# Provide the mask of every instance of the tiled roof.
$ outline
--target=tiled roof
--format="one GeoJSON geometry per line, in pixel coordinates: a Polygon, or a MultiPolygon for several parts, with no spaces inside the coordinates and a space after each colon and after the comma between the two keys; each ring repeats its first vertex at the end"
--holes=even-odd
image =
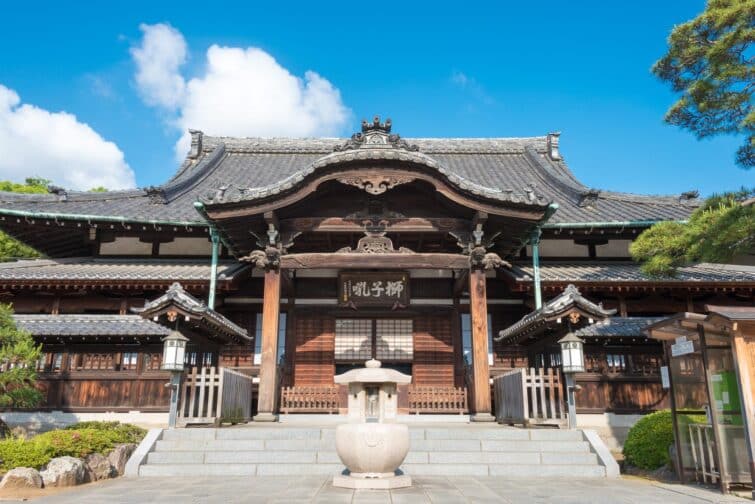
{"type": "MultiPolygon", "coordinates": [[[[319,166],[355,155],[353,151],[334,152],[335,148],[343,144],[345,139],[224,138],[202,135],[196,153],[188,158],[176,175],[164,185],[155,188],[99,193],[62,193],[39,195],[0,194],[0,213],[25,212],[95,216],[143,222],[170,222],[203,224],[203,220],[192,205],[198,200],[216,197],[221,187],[225,187],[225,197],[233,200],[257,194],[273,194],[294,184],[319,166]]],[[[417,145],[420,151],[386,150],[388,156],[420,156],[459,186],[480,194],[514,202],[556,202],[560,207],[548,222],[553,223],[614,222],[683,219],[699,204],[698,200],[682,196],[644,196],[592,190],[578,181],[561,158],[555,159],[548,155],[547,136],[526,138],[405,139],[408,144],[417,145]]]]}
{"type": "MultiPolygon", "coordinates": [[[[157,259],[151,258],[137,259],[97,258],[86,257],[78,258],[24,260],[0,264],[0,284],[40,282],[62,282],[66,281],[81,282],[95,281],[122,282],[138,281],[169,284],[176,281],[189,282],[209,282],[210,274],[210,261],[206,259],[189,260],[179,259],[157,259]]],[[[229,281],[248,269],[247,265],[232,261],[222,261],[218,267],[218,280],[229,281]]]]}
{"type": "Polygon", "coordinates": [[[52,336],[56,337],[87,336],[167,336],[171,330],[152,321],[144,319],[138,315],[114,315],[108,314],[98,315],[64,314],[57,315],[43,314],[14,314],[14,318],[19,328],[29,331],[34,336],[52,336]]]}
{"type": "Polygon", "coordinates": [[[663,317],[612,317],[584,327],[574,332],[577,337],[642,337],[646,336],[642,332],[646,327],[663,319],[663,317]]]}
{"type": "MultiPolygon", "coordinates": [[[[591,262],[541,262],[540,267],[541,281],[546,282],[562,283],[621,282],[667,283],[694,282],[722,282],[739,283],[744,282],[755,283],[755,266],[701,263],[679,268],[675,277],[651,277],[644,274],[640,269],[640,265],[633,262],[591,262]]],[[[533,282],[533,269],[531,264],[515,264],[510,271],[518,282],[533,282]]]]}
{"type": "Polygon", "coordinates": [[[147,301],[143,307],[130,309],[134,312],[145,318],[159,317],[172,308],[177,308],[185,313],[187,317],[195,320],[209,330],[210,336],[216,337],[220,334],[226,335],[236,341],[251,341],[247,330],[242,328],[221,314],[210,308],[202,301],[187,293],[179,283],[174,283],[163,295],[151,301],[147,301]]]}
{"type": "Polygon", "coordinates": [[[616,313],[615,309],[608,310],[584,297],[574,285],[568,285],[562,293],[543,304],[541,308],[527,314],[518,321],[505,329],[501,330],[495,339],[499,341],[503,340],[512,343],[516,343],[525,336],[536,333],[549,324],[553,320],[563,317],[576,310],[598,319],[604,319],[616,313]]]}

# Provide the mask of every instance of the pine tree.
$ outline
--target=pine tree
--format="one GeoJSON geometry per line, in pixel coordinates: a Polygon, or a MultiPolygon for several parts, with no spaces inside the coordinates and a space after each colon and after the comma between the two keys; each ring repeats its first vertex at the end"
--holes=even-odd
{"type": "Polygon", "coordinates": [[[0,304],[0,408],[31,408],[36,406],[42,401],[42,393],[35,387],[37,376],[36,367],[41,355],[41,345],[36,344],[29,332],[18,328],[13,318],[13,311],[11,305],[5,304],[0,304]]]}
{"type": "Polygon", "coordinates": [[[755,0],[708,0],[705,10],[697,17],[674,28],[669,37],[667,54],[656,62],[652,70],[662,80],[670,84],[673,91],[681,95],[668,111],[665,117],[666,122],[691,131],[700,138],[723,134],[746,135],[745,143],[737,151],[737,163],[744,168],[755,166],[755,112],[753,108],[753,94],[755,90],[755,58],[752,53],[755,40],[755,0]]]}
{"type": "Polygon", "coordinates": [[[677,268],[686,264],[700,261],[720,263],[729,262],[738,255],[750,253],[755,247],[755,204],[751,201],[755,194],[755,189],[743,189],[737,192],[715,195],[705,200],[702,206],[694,211],[686,223],[670,221],[658,223],[642,233],[631,245],[630,251],[634,260],[642,263],[642,271],[651,276],[673,276],[677,268]]]}

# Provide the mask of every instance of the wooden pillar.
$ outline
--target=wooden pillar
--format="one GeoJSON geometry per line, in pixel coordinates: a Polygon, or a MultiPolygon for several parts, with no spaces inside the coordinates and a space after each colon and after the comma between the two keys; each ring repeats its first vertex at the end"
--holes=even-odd
{"type": "Polygon", "coordinates": [[[750,354],[749,343],[745,338],[738,330],[733,336],[732,341],[732,347],[737,378],[739,382],[738,384],[743,423],[745,428],[745,442],[748,454],[752,488],[751,497],[755,498],[755,425],[753,425],[753,415],[755,411],[755,406],[753,403],[753,384],[751,380],[751,375],[752,371],[749,356],[750,354]]]}
{"type": "Polygon", "coordinates": [[[262,322],[262,340],[261,349],[262,353],[259,382],[258,414],[254,417],[254,421],[277,421],[277,416],[274,411],[276,394],[277,378],[277,344],[279,325],[281,281],[281,271],[272,269],[265,272],[264,280],[264,292],[262,322]]]}
{"type": "Polygon", "coordinates": [[[491,413],[490,376],[488,358],[488,336],[486,282],[485,269],[476,269],[470,272],[470,312],[472,335],[473,358],[472,363],[474,396],[470,406],[473,411],[472,421],[495,421],[491,413]]]}

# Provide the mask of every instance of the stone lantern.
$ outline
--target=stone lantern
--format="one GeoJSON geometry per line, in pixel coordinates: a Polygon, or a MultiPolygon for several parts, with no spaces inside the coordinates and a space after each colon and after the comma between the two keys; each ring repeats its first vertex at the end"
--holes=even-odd
{"type": "Polygon", "coordinates": [[[397,474],[397,470],[407,455],[409,448],[409,431],[407,425],[395,423],[398,409],[397,394],[397,385],[411,383],[411,376],[394,370],[381,368],[381,362],[374,359],[366,362],[364,368],[355,369],[334,377],[335,384],[344,384],[348,386],[348,423],[337,427],[336,434],[336,449],[340,458],[349,471],[349,475],[336,475],[333,481],[333,486],[358,489],[391,489],[411,486],[411,479],[408,475],[397,474]]]}

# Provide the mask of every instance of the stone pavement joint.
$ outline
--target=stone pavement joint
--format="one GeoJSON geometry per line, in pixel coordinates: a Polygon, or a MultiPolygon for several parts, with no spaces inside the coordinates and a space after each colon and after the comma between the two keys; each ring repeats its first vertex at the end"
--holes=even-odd
{"type": "Polygon", "coordinates": [[[460,503],[493,504],[546,503],[573,504],[604,502],[615,504],[672,504],[753,502],[722,494],[715,489],[659,483],[635,478],[597,479],[518,478],[455,476],[416,476],[413,487],[389,491],[356,491],[332,487],[330,476],[200,477],[190,478],[160,477],[121,478],[83,486],[55,495],[38,498],[33,501],[40,504],[140,504],[145,502],[156,503],[292,503],[363,504],[377,503],[400,504],[445,504],[460,503]]]}

